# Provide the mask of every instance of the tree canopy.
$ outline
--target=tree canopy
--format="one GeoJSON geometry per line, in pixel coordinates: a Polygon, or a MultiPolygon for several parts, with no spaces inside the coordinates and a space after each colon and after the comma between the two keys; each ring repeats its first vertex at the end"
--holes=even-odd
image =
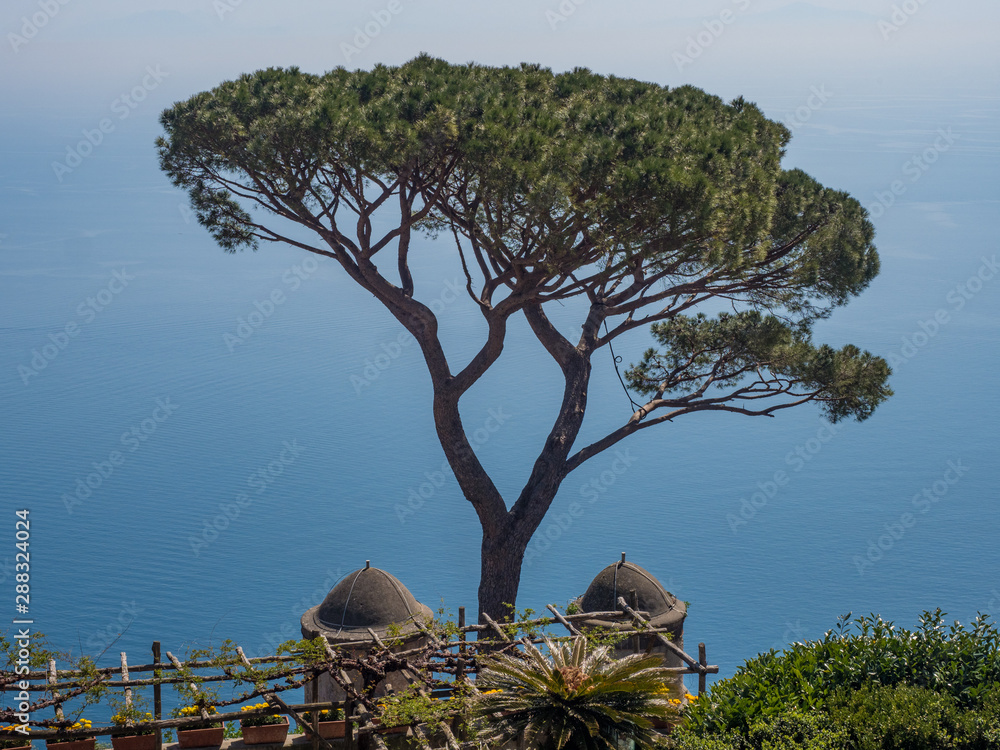
{"type": "Polygon", "coordinates": [[[523,552],[565,477],[584,462],[639,430],[697,411],[718,410],[761,416],[808,402],[817,402],[831,420],[867,418],[890,394],[886,361],[849,345],[839,349],[811,343],[812,326],[865,288],[880,269],[872,226],[858,201],[780,163],[791,134],[742,97],[728,103],[688,85],[674,88],[577,69],[559,74],[534,64],[509,67],[457,65],[422,55],[401,66],[311,75],[294,68],[259,70],[178,103],[161,115],[160,164],[175,184],[187,191],[199,220],[227,252],[279,241],[330,259],[379,300],[416,339],[431,377],[435,425],[445,455],[483,527],[480,610],[501,617],[516,595],[523,552]],[[502,355],[509,319],[520,314],[565,377],[562,403],[522,492],[508,504],[480,463],[462,425],[458,401],[502,355]],[[440,343],[436,314],[414,296],[415,232],[452,244],[471,299],[486,322],[482,346],[467,362],[453,363],[440,343]],[[629,385],[647,399],[630,417],[588,446],[575,444],[586,412],[592,354],[633,330],[651,327],[655,345],[626,374],[629,385]],[[587,309],[570,336],[549,321],[547,305],[578,297],[587,309]],[[706,315],[723,301],[732,312],[706,315]]]}

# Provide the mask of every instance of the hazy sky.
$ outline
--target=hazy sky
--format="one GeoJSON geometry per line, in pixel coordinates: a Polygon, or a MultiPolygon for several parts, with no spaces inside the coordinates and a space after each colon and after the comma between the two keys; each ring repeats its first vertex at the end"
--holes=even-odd
{"type": "Polygon", "coordinates": [[[835,83],[869,95],[939,95],[952,88],[996,90],[999,6],[986,0],[816,0],[810,3],[787,0],[696,0],[668,3],[585,0],[510,1],[502,3],[457,2],[448,0],[369,0],[365,2],[230,0],[181,0],[153,2],[130,0],[4,0],[0,14],[0,66],[6,113],[102,109],[124,90],[141,85],[149,65],[167,74],[152,99],[158,107],[239,74],[262,67],[296,65],[313,73],[339,66],[368,67],[377,62],[400,63],[423,51],[453,61],[510,64],[531,60],[560,70],[580,66],[670,85],[693,83],[728,98],[741,93],[751,99],[777,92],[808,94],[809,86],[835,83]]]}

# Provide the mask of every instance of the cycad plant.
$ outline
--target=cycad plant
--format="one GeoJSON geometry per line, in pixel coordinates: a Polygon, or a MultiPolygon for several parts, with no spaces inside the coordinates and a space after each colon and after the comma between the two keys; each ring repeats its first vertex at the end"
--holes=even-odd
{"type": "Polygon", "coordinates": [[[520,656],[502,655],[484,661],[477,684],[481,694],[476,706],[476,714],[485,725],[485,733],[503,741],[517,739],[525,746],[545,750],[617,750],[632,739],[637,749],[652,748],[658,736],[652,729],[652,718],[665,719],[676,715],[676,708],[670,703],[665,681],[667,677],[660,657],[635,655],[615,660],[607,646],[591,648],[583,636],[566,643],[546,642],[548,658],[532,645],[520,656]]]}

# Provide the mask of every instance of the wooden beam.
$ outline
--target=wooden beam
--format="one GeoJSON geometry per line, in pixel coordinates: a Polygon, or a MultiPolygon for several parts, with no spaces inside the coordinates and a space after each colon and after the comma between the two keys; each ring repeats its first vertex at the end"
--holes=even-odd
{"type": "Polygon", "coordinates": [[[497,622],[486,613],[482,611],[481,615],[486,621],[489,627],[493,629],[505,642],[513,642],[513,639],[501,628],[497,622]]]}
{"type": "MultiPolygon", "coordinates": [[[[700,673],[703,667],[697,661],[687,654],[681,649],[660,633],[652,634],[664,645],[683,660],[700,673]]],[[[647,625],[650,623],[635,610],[627,604],[624,597],[619,596],[618,601],[619,605],[640,624],[647,625]]]]}
{"type": "Polygon", "coordinates": [[[557,621],[561,624],[574,636],[582,636],[582,632],[578,629],[557,610],[552,604],[549,604],[545,607],[554,614],[553,615],[557,621]]]}

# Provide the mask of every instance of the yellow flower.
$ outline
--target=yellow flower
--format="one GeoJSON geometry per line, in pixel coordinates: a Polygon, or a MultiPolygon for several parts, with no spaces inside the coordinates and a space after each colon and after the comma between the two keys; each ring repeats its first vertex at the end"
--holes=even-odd
{"type": "MultiPolygon", "coordinates": [[[[179,709],[178,715],[182,717],[189,716],[196,716],[200,715],[200,710],[199,706],[196,705],[192,706],[185,706],[179,709]]],[[[206,706],[205,709],[208,714],[215,714],[217,709],[213,706],[206,706]]]]}
{"type": "Polygon", "coordinates": [[[685,693],[685,698],[689,701],[696,701],[698,698],[698,696],[693,695],[689,693],[685,693]]]}

